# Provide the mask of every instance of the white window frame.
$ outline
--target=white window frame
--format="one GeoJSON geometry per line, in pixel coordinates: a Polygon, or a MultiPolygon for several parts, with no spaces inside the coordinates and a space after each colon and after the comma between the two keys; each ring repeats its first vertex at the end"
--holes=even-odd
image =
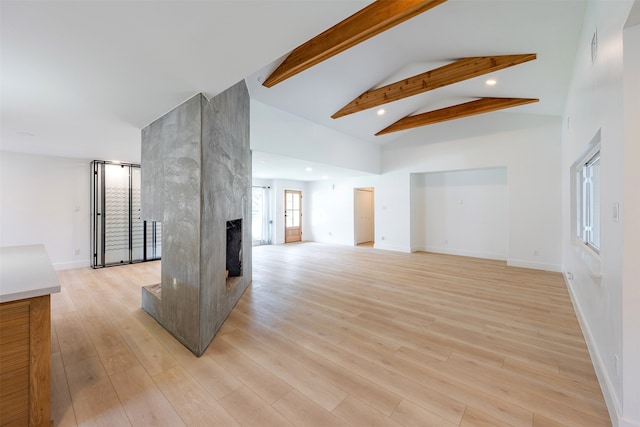
{"type": "Polygon", "coordinates": [[[572,211],[574,236],[576,240],[598,254],[600,253],[601,239],[600,233],[601,227],[600,177],[599,173],[601,157],[600,152],[600,144],[601,134],[600,129],[585,150],[571,168],[574,193],[572,211]]]}
{"type": "Polygon", "coordinates": [[[599,175],[594,174],[600,168],[600,153],[598,150],[590,159],[577,170],[577,175],[576,180],[579,186],[576,191],[579,202],[577,206],[577,228],[576,233],[579,240],[598,253],[600,250],[600,217],[599,213],[600,209],[599,191],[600,185],[599,175]]]}

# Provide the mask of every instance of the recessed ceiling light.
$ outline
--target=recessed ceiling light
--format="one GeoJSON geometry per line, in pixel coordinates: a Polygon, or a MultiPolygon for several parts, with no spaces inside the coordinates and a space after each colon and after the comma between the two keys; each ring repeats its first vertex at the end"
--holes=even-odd
{"type": "Polygon", "coordinates": [[[321,177],[323,178],[321,179],[325,180],[329,178],[327,175],[325,175],[321,177]]]}
{"type": "Polygon", "coordinates": [[[485,80],[487,81],[485,82],[487,86],[493,86],[497,84],[497,81],[494,79],[487,79],[489,80],[485,80]]]}
{"type": "Polygon", "coordinates": [[[383,109],[379,109],[377,112],[378,115],[380,116],[385,114],[385,110],[383,109]]]}
{"type": "Polygon", "coordinates": [[[311,172],[313,169],[311,167],[307,167],[305,170],[308,172],[311,172]]]}

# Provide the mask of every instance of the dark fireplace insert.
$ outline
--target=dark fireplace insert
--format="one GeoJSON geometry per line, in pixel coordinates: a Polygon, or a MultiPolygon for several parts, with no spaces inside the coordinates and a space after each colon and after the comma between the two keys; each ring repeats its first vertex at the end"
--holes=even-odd
{"type": "Polygon", "coordinates": [[[242,219],[234,219],[236,220],[227,221],[226,226],[226,262],[227,278],[230,278],[242,276],[242,219]]]}

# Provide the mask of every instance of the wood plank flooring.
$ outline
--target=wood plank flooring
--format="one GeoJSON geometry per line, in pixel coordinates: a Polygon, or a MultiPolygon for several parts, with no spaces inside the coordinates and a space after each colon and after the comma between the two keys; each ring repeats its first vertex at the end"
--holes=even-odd
{"type": "Polygon", "coordinates": [[[61,271],[62,293],[52,295],[52,416],[56,426],[96,425],[115,426],[438,426],[609,426],[609,416],[561,274],[506,267],[504,262],[423,253],[401,254],[367,248],[305,243],[254,248],[253,282],[202,358],[196,358],[140,308],[141,286],[159,282],[160,262],[115,267],[98,270],[84,269],[61,271]]]}

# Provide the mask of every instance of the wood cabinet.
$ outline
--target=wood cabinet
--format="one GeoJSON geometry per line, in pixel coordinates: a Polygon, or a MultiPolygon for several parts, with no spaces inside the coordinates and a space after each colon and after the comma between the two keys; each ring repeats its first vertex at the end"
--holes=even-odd
{"type": "Polygon", "coordinates": [[[59,282],[42,244],[18,247],[0,248],[0,426],[38,427],[51,425],[50,414],[50,368],[51,346],[50,293],[60,291],[59,282]]]}
{"type": "Polygon", "coordinates": [[[0,426],[50,426],[50,295],[37,297],[0,304],[0,426]]]}

